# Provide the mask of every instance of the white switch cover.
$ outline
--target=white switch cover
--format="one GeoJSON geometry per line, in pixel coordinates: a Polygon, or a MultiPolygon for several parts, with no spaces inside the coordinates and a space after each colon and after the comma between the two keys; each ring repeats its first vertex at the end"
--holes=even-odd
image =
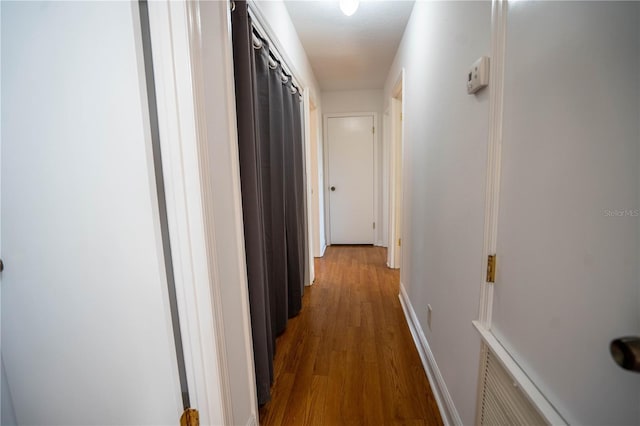
{"type": "Polygon", "coordinates": [[[472,64],[467,76],[467,90],[468,94],[473,94],[477,92],[488,85],[489,81],[489,57],[485,56],[482,56],[472,64]]]}

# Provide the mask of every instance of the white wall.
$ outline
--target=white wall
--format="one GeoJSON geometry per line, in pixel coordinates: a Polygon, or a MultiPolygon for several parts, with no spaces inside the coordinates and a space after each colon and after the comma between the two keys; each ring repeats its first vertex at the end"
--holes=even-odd
{"type": "MultiPolygon", "coordinates": [[[[385,199],[385,192],[389,192],[387,186],[381,183],[387,181],[389,177],[383,176],[383,165],[386,158],[384,154],[386,151],[383,146],[383,114],[384,100],[382,90],[355,90],[351,91],[326,91],[322,93],[323,114],[340,113],[373,112],[377,113],[377,126],[375,136],[376,150],[375,165],[377,178],[374,187],[377,202],[376,209],[376,222],[375,245],[387,246],[386,236],[388,224],[383,220],[384,212],[388,207],[381,202],[385,199]]],[[[323,146],[327,143],[323,140],[323,146]]]]}
{"type": "Polygon", "coordinates": [[[150,127],[141,59],[140,23],[135,4],[112,2],[2,2],[2,250],[6,267],[2,275],[2,362],[19,424],[174,424],[181,413],[180,391],[160,233],[158,204],[151,152],[150,127]]]}
{"type": "Polygon", "coordinates": [[[330,113],[367,112],[376,112],[381,116],[383,111],[384,101],[382,90],[373,89],[375,90],[356,90],[334,91],[322,91],[322,97],[323,113],[327,114],[330,113]]]}
{"type": "Polygon", "coordinates": [[[5,369],[4,362],[1,362],[0,369],[1,367],[1,379],[0,396],[1,400],[0,417],[0,423],[4,426],[13,426],[17,424],[13,403],[9,387],[7,382],[5,369]]]}
{"type": "Polygon", "coordinates": [[[401,279],[456,407],[464,424],[474,424],[475,415],[480,339],[470,323],[478,316],[479,287],[483,265],[482,259],[488,126],[488,91],[472,96],[466,94],[465,77],[468,68],[480,55],[489,55],[491,2],[417,2],[414,9],[385,85],[385,103],[389,104],[392,89],[403,66],[406,70],[405,79],[404,151],[403,260],[401,267],[401,279]],[[427,303],[433,308],[431,329],[427,325],[427,303]]]}

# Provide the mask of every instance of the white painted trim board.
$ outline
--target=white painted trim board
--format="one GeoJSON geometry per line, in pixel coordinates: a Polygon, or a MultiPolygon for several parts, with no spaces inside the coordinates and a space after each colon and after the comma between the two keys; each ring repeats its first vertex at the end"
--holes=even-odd
{"type": "Polygon", "coordinates": [[[431,350],[403,284],[401,282],[399,297],[409,328],[426,373],[443,421],[445,425],[463,425],[462,421],[456,408],[431,350]]]}
{"type": "Polygon", "coordinates": [[[521,389],[523,393],[540,414],[550,425],[566,425],[568,424],[560,415],[534,384],[491,332],[491,331],[485,328],[477,321],[472,321],[473,325],[480,334],[484,342],[509,374],[514,381],[514,385],[517,385],[521,389]]]}

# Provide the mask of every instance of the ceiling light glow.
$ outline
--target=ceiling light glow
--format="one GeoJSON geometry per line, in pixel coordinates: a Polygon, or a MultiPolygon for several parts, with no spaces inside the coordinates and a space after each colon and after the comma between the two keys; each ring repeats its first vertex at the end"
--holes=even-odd
{"type": "Polygon", "coordinates": [[[357,11],[359,4],[359,0],[340,0],[340,8],[343,13],[347,16],[351,16],[352,15],[357,11]]]}

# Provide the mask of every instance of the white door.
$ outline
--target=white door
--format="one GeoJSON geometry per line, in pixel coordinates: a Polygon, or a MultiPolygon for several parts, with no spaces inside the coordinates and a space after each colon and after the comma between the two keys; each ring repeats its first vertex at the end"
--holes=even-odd
{"type": "Polygon", "coordinates": [[[373,244],[374,240],[374,199],[373,195],[374,183],[373,171],[374,127],[374,115],[364,116],[332,117],[327,118],[328,162],[328,179],[330,220],[330,244],[373,244]]]}
{"type": "Polygon", "coordinates": [[[171,326],[150,147],[149,124],[141,58],[138,5],[125,2],[1,2],[2,57],[1,252],[5,267],[2,276],[2,359],[17,424],[75,425],[161,425],[176,424],[182,411],[179,380],[171,326]]]}
{"type": "Polygon", "coordinates": [[[494,288],[492,331],[569,424],[640,424],[640,375],[619,368],[611,357],[609,345],[614,338],[640,334],[639,290],[640,230],[640,104],[639,97],[640,53],[640,5],[635,2],[521,2],[510,4],[508,15],[501,186],[497,248],[497,273],[494,288]]]}

